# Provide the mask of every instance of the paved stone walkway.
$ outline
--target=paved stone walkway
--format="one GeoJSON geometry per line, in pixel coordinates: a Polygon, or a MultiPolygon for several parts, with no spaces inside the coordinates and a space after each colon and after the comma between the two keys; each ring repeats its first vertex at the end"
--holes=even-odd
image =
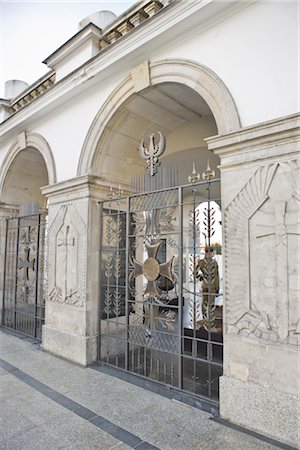
{"type": "Polygon", "coordinates": [[[132,448],[140,450],[154,449],[177,450],[203,449],[208,450],[269,450],[278,448],[270,443],[261,441],[255,437],[233,429],[211,420],[211,414],[171,399],[91,368],[84,368],[58,358],[41,350],[39,345],[32,343],[29,339],[17,337],[0,328],[0,449],[25,450],[46,449],[53,450],[59,449],[78,450],[108,449],[121,450],[132,448]]]}

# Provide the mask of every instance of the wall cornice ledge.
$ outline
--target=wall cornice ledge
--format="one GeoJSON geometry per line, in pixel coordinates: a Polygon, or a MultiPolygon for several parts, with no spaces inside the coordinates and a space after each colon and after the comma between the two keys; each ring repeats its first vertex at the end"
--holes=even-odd
{"type": "Polygon", "coordinates": [[[110,188],[117,189],[119,188],[128,190],[128,186],[121,186],[109,181],[94,175],[82,175],[84,176],[77,177],[59,182],[54,184],[45,186],[41,188],[41,192],[49,199],[62,196],[71,194],[76,197],[80,194],[82,196],[88,196],[92,195],[95,191],[101,191],[108,195],[110,188]]]}
{"type": "Polygon", "coordinates": [[[298,141],[300,138],[300,113],[294,114],[240,129],[240,130],[224,135],[220,135],[205,139],[209,149],[222,158],[247,152],[252,149],[258,150],[256,149],[267,147],[275,143],[294,142],[298,141]]]}
{"type": "Polygon", "coordinates": [[[96,187],[104,187],[108,184],[103,179],[96,176],[90,175],[83,175],[83,176],[70,179],[66,180],[50,185],[45,186],[41,188],[41,193],[49,198],[59,196],[57,195],[72,193],[85,190],[89,190],[96,187]]]}

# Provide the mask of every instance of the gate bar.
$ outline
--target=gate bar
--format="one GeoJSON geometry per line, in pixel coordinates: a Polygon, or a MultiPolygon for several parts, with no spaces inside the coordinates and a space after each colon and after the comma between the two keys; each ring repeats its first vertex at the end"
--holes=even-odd
{"type": "Polygon", "coordinates": [[[20,219],[18,216],[17,223],[17,230],[16,249],[16,255],[15,272],[15,276],[14,295],[14,319],[13,324],[15,330],[16,328],[16,313],[17,299],[17,295],[18,275],[18,267],[19,247],[19,243],[20,223],[20,219]]]}
{"type": "Polygon", "coordinates": [[[2,298],[2,309],[1,322],[3,326],[4,324],[4,315],[5,301],[6,281],[6,269],[7,255],[7,251],[8,231],[8,219],[6,219],[5,232],[5,236],[4,259],[3,278],[3,282],[2,289],[3,287],[2,298]]]}
{"type": "Polygon", "coordinates": [[[129,251],[130,245],[129,241],[130,221],[130,196],[128,196],[126,200],[127,205],[126,216],[126,251],[125,274],[126,279],[125,302],[125,312],[126,322],[125,320],[126,326],[126,336],[125,359],[125,368],[128,372],[129,368],[129,307],[128,303],[129,299],[128,292],[129,294],[129,281],[128,283],[129,275],[129,251]]]}
{"type": "MultiPolygon", "coordinates": [[[[37,238],[36,249],[35,270],[35,305],[34,326],[34,336],[36,339],[37,335],[37,327],[38,299],[38,280],[39,262],[40,242],[40,234],[41,218],[41,214],[38,214],[38,223],[37,238]]],[[[28,228],[30,229],[30,225],[28,228]]]]}
{"type": "Polygon", "coordinates": [[[182,335],[183,329],[182,325],[183,325],[182,313],[183,309],[183,279],[182,275],[183,261],[183,196],[182,187],[178,187],[178,203],[179,209],[178,213],[179,229],[179,275],[178,284],[179,290],[178,307],[178,327],[180,335],[179,336],[179,348],[178,371],[178,385],[179,389],[182,389],[183,383],[183,377],[182,364],[183,360],[182,353],[182,345],[183,339],[182,335]]]}
{"type": "Polygon", "coordinates": [[[103,243],[102,245],[103,229],[103,202],[98,202],[99,208],[100,223],[99,242],[98,248],[99,248],[98,260],[99,264],[99,273],[98,271],[99,280],[98,287],[99,285],[98,298],[98,346],[97,353],[98,361],[102,360],[101,359],[101,306],[100,308],[101,303],[101,299],[102,279],[101,275],[102,271],[102,251],[103,243]]]}

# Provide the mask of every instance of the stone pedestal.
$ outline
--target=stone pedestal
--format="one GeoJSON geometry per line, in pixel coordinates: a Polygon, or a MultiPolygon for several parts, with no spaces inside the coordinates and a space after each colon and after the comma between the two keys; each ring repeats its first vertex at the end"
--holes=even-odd
{"type": "Polygon", "coordinates": [[[300,233],[299,217],[300,197],[300,165],[299,158],[300,122],[298,115],[263,124],[225,136],[209,139],[209,148],[220,156],[225,261],[224,344],[224,375],[220,381],[220,415],[225,419],[296,447],[300,441],[299,430],[299,344],[300,340],[299,275],[300,233]]]}
{"type": "Polygon", "coordinates": [[[100,225],[98,201],[106,196],[108,188],[95,177],[86,176],[43,188],[43,193],[49,200],[48,236],[47,292],[45,322],[42,343],[44,349],[83,365],[89,364],[97,360],[99,321],[99,245],[100,225]]]}

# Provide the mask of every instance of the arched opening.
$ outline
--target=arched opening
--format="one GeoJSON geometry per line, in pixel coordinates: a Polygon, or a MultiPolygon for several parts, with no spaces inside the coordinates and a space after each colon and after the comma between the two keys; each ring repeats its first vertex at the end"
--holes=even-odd
{"type": "MultiPolygon", "coordinates": [[[[27,147],[26,149],[19,152],[12,161],[5,175],[1,195],[1,202],[14,208],[23,215],[26,214],[26,205],[35,205],[34,212],[37,212],[46,206],[45,198],[41,195],[40,188],[43,186],[47,185],[49,181],[47,168],[43,157],[39,151],[32,147],[27,147]]],[[[27,212],[33,212],[31,207],[31,211],[27,207],[27,212]]]]}
{"type": "MultiPolygon", "coordinates": [[[[3,244],[1,248],[2,258],[1,271],[3,275],[3,298],[2,325],[41,340],[42,326],[44,322],[45,302],[44,280],[45,266],[45,241],[47,216],[46,207],[46,200],[41,193],[41,187],[47,185],[55,173],[53,164],[48,170],[44,156],[38,149],[29,144],[31,140],[39,140],[36,135],[29,135],[27,139],[27,146],[23,149],[18,138],[3,162],[0,181],[1,193],[1,209],[2,215],[7,217],[6,221],[2,221],[1,239],[3,244]]],[[[46,149],[45,156],[49,155],[52,163],[51,153],[46,149]]]]}
{"type": "MultiPolygon", "coordinates": [[[[216,403],[218,396],[218,379],[222,372],[222,301],[219,276],[222,256],[221,242],[216,242],[213,238],[218,220],[218,234],[221,235],[221,199],[218,164],[219,158],[208,151],[205,139],[218,133],[215,117],[206,101],[190,87],[179,83],[165,82],[131,95],[118,109],[108,122],[95,148],[95,152],[91,162],[91,172],[112,184],[112,192],[119,184],[133,194],[127,202],[117,197],[103,203],[102,256],[102,278],[100,312],[101,345],[100,356],[102,361],[163,383],[205,397],[216,403]],[[146,163],[139,151],[140,142],[145,136],[158,131],[163,134],[166,142],[165,151],[160,157],[162,163],[157,168],[155,192],[143,185],[146,163]],[[199,183],[190,183],[193,166],[203,181],[199,183]],[[214,172],[214,181],[207,173],[207,161],[214,172]],[[136,179],[143,180],[138,186],[134,183],[136,179]]],[[[144,140],[144,145],[149,147],[150,141],[144,140]]]]}
{"type": "Polygon", "coordinates": [[[169,166],[180,167],[178,183],[183,184],[188,183],[188,176],[192,170],[192,162],[196,162],[196,170],[203,172],[206,168],[208,158],[218,177],[219,158],[207,150],[207,146],[204,139],[217,134],[217,126],[212,113],[204,99],[189,87],[176,83],[163,83],[144,90],[129,97],[116,112],[108,123],[97,144],[91,166],[92,173],[108,180],[121,182],[129,187],[132,175],[144,173],[145,162],[140,156],[138,150],[142,138],[152,132],[161,131],[166,139],[166,150],[161,159],[162,166],[169,166]]]}
{"type": "MultiPolygon", "coordinates": [[[[206,104],[214,118],[217,132],[213,133],[221,135],[235,131],[240,128],[240,121],[238,112],[232,97],[227,88],[219,77],[207,67],[189,60],[168,60],[156,61],[149,63],[147,76],[150,80],[149,86],[156,87],[160,87],[166,84],[174,84],[183,88],[188,87],[195,96],[206,104]]],[[[99,151],[99,141],[103,139],[105,135],[109,134],[108,123],[112,124],[112,119],[117,117],[116,113],[121,111],[126,104],[126,101],[135,94],[138,96],[142,93],[136,90],[133,74],[130,74],[115,90],[100,109],[93,122],[86,137],[80,156],[77,173],[79,176],[94,173],[94,170],[97,165],[94,160],[95,156],[99,151]]],[[[171,97],[165,106],[169,109],[171,97]]],[[[151,88],[143,90],[142,95],[151,89],[151,88]]]]}

